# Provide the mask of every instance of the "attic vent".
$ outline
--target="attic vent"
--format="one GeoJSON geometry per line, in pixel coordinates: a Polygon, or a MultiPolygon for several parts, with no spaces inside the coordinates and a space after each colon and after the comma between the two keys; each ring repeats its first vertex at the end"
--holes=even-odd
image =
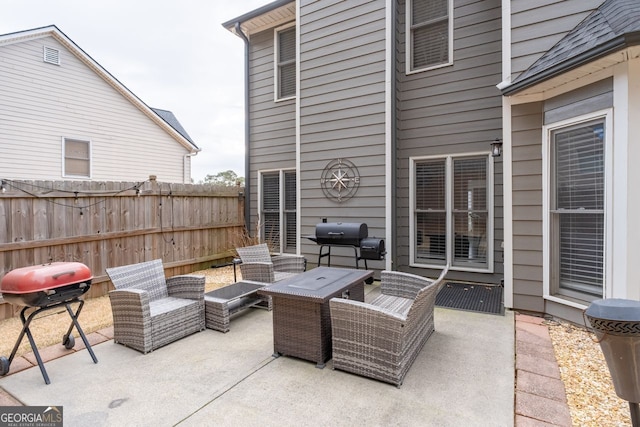
{"type": "Polygon", "coordinates": [[[51,64],[60,65],[60,51],[57,49],[52,48],[45,46],[44,47],[43,54],[43,58],[44,62],[51,63],[51,64]]]}

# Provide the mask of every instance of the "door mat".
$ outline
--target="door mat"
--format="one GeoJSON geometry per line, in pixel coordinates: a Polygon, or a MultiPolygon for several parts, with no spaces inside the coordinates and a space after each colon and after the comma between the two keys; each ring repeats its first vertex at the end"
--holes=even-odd
{"type": "Polygon", "coordinates": [[[436,306],[461,310],[478,312],[501,315],[504,315],[503,294],[503,286],[476,284],[467,284],[450,282],[445,284],[436,297],[436,306]]]}

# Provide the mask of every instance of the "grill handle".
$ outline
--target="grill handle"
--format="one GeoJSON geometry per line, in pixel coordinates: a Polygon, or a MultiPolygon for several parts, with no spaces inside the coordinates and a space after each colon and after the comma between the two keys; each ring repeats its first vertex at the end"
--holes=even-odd
{"type": "Polygon", "coordinates": [[[57,279],[62,276],[65,275],[74,275],[75,273],[74,269],[69,271],[66,271],[57,273],[53,275],[52,276],[53,279],[57,279]]]}
{"type": "Polygon", "coordinates": [[[344,232],[327,232],[328,235],[332,235],[343,236],[344,234],[344,232]]]}

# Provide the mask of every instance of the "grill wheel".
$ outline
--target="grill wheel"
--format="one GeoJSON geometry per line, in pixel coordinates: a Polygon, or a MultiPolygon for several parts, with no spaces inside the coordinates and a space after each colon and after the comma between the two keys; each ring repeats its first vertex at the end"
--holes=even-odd
{"type": "Polygon", "coordinates": [[[75,339],[73,335],[65,335],[63,336],[62,345],[67,349],[73,349],[75,345],[75,339]]]}
{"type": "Polygon", "coordinates": [[[9,372],[10,364],[7,358],[3,356],[0,356],[0,376],[4,376],[5,375],[9,372]]]}

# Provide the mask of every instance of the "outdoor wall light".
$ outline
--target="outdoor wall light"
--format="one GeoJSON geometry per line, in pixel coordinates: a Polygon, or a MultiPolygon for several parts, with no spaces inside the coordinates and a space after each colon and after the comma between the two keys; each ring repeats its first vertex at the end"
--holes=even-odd
{"type": "Polygon", "coordinates": [[[502,144],[503,146],[501,139],[496,138],[491,144],[491,153],[492,157],[497,157],[501,156],[502,150],[502,144]]]}
{"type": "Polygon", "coordinates": [[[1,181],[0,190],[3,193],[7,192],[6,191],[6,181],[4,180],[1,181]]]}

